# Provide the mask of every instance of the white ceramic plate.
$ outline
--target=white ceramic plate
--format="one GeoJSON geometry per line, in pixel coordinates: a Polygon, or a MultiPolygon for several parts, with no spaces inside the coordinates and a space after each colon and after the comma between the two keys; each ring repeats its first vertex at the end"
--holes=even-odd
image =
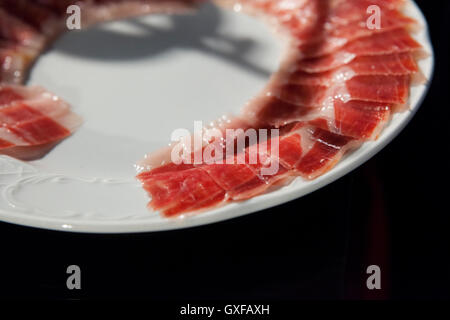
{"type": "MultiPolygon", "coordinates": [[[[167,230],[202,225],[232,218],[274,206],[305,195],[334,181],[362,164],[388,144],[405,126],[417,110],[427,90],[427,85],[412,88],[409,111],[396,115],[377,141],[367,143],[344,158],[333,170],[313,181],[307,182],[299,178],[284,188],[241,203],[237,203],[189,217],[174,219],[166,219],[146,208],[149,199],[136,180],[133,164],[147,152],[155,150],[167,144],[172,131],[177,128],[192,129],[195,120],[212,120],[226,113],[236,113],[245,102],[261,90],[281,58],[282,46],[263,21],[205,4],[197,14],[190,16],[154,16],[111,23],[80,32],[70,32],[57,42],[51,50],[40,58],[31,75],[29,84],[39,84],[58,94],[71,103],[74,110],[85,118],[85,123],[77,133],[60,144],[43,159],[26,163],[0,155],[0,220],[30,226],[60,230],[84,232],[138,232],[167,230]]],[[[424,28],[416,37],[432,56],[420,62],[420,67],[429,80],[432,75],[433,57],[425,19],[415,4],[410,4],[408,14],[420,21],[424,28]]]]}

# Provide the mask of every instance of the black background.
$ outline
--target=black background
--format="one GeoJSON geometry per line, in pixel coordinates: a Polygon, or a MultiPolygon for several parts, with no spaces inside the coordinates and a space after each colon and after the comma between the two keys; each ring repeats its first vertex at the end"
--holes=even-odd
{"type": "Polygon", "coordinates": [[[247,300],[350,299],[450,299],[450,255],[448,178],[449,162],[449,76],[450,1],[417,1],[429,21],[436,58],[435,74],[429,94],[414,119],[392,143],[370,161],[340,180],[310,195],[275,208],[240,218],[207,226],[171,232],[140,234],[108,235],[76,234],[41,230],[4,223],[0,223],[0,298],[148,298],[156,300],[198,301],[207,299],[226,301],[247,300]],[[82,272],[82,290],[69,292],[66,287],[66,267],[72,264],[80,265],[82,272]],[[382,291],[366,290],[366,267],[372,264],[380,265],[382,272],[382,291]]]}

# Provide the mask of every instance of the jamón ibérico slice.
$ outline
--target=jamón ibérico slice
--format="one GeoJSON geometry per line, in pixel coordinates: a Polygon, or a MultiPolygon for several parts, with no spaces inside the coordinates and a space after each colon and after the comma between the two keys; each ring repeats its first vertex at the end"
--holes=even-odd
{"type": "Polygon", "coordinates": [[[200,167],[200,169],[206,171],[211,178],[222,188],[227,191],[229,191],[239,187],[256,177],[255,171],[251,169],[248,165],[244,164],[239,164],[235,161],[237,163],[231,164],[226,164],[226,160],[224,164],[216,164],[204,165],[200,167]]]}
{"type": "Polygon", "coordinates": [[[217,196],[225,192],[205,171],[197,168],[186,170],[159,174],[151,177],[144,181],[144,189],[152,195],[152,199],[149,206],[157,210],[162,210],[168,215],[172,215],[188,210],[217,196]]]}
{"type": "MultiPolygon", "coordinates": [[[[333,110],[327,115],[318,116],[312,120],[306,120],[307,123],[334,133],[345,136],[364,141],[377,139],[381,131],[390,117],[392,108],[389,104],[384,104],[362,101],[354,101],[344,102],[340,100],[335,100],[332,106],[333,110]]],[[[302,119],[297,120],[302,122],[302,119]]]]}
{"type": "Polygon", "coordinates": [[[334,103],[335,119],[334,128],[327,127],[330,131],[339,133],[339,134],[361,140],[372,140],[376,139],[390,117],[392,107],[388,104],[384,104],[362,101],[350,101],[345,103],[340,100],[336,100],[334,103]]]}
{"type": "Polygon", "coordinates": [[[58,142],[67,137],[81,124],[81,118],[71,112],[67,103],[39,87],[0,86],[0,138],[2,141],[0,149],[0,154],[4,154],[27,160],[42,157],[53,146],[58,142]]]}
{"type": "Polygon", "coordinates": [[[345,25],[337,26],[327,26],[330,30],[325,30],[318,36],[311,37],[312,40],[305,41],[299,44],[299,48],[302,57],[308,57],[310,58],[317,57],[332,53],[340,48],[353,41],[376,34],[381,36],[393,30],[406,27],[415,23],[415,20],[404,16],[396,11],[389,11],[385,13],[380,21],[381,23],[380,28],[369,29],[367,25],[367,16],[362,15],[361,19],[357,20],[345,25]]]}
{"type": "Polygon", "coordinates": [[[301,136],[299,133],[295,133],[288,136],[280,137],[279,148],[279,156],[280,164],[284,167],[288,169],[293,169],[299,160],[302,156],[303,152],[301,142],[301,136]]]}
{"type": "Polygon", "coordinates": [[[302,176],[307,179],[313,179],[331,169],[340,159],[347,149],[351,148],[354,140],[348,137],[338,135],[322,129],[315,128],[311,134],[312,138],[315,142],[311,149],[304,156],[296,166],[296,171],[302,176]]]}
{"type": "Polygon", "coordinates": [[[304,59],[298,58],[294,53],[287,63],[290,67],[295,64],[296,68],[303,71],[311,73],[328,71],[350,63],[357,57],[362,56],[368,56],[385,55],[398,53],[413,52],[418,50],[422,47],[417,41],[413,39],[407,31],[403,29],[398,29],[387,33],[377,34],[355,40],[347,45],[331,54],[316,58],[304,59]]]}
{"type": "Polygon", "coordinates": [[[66,137],[70,134],[70,131],[62,126],[54,120],[23,103],[17,103],[0,109],[0,122],[2,127],[7,130],[26,143],[26,145],[40,145],[48,143],[52,141],[60,140],[66,137]]]}
{"type": "Polygon", "coordinates": [[[319,73],[310,73],[300,70],[292,72],[286,73],[285,79],[280,80],[287,83],[303,85],[330,86],[360,75],[406,75],[418,72],[418,67],[416,61],[411,53],[402,53],[397,54],[374,56],[364,56],[358,57],[348,64],[337,69],[319,73]]]}
{"type": "Polygon", "coordinates": [[[273,88],[273,94],[282,100],[288,103],[309,108],[314,107],[320,108],[337,99],[344,101],[358,100],[394,104],[406,104],[408,99],[410,83],[411,79],[409,75],[403,75],[401,76],[360,76],[354,77],[331,88],[324,86],[316,86],[287,84],[273,88]]]}

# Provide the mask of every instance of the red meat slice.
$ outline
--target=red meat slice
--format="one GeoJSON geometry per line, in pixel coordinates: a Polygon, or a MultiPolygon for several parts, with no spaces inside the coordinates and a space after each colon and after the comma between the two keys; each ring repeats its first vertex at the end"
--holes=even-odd
{"type": "Polygon", "coordinates": [[[374,34],[384,36],[391,31],[400,28],[404,28],[415,23],[415,20],[404,16],[400,13],[396,11],[388,11],[382,14],[380,29],[369,29],[366,24],[368,18],[364,9],[363,13],[359,19],[344,25],[338,26],[327,26],[330,30],[325,30],[318,36],[312,37],[312,39],[300,44],[299,49],[303,57],[317,57],[332,53],[342,47],[351,42],[364,37],[370,36],[374,34]]]}
{"type": "Polygon", "coordinates": [[[30,144],[35,145],[48,143],[48,142],[62,139],[70,135],[70,131],[57,123],[57,122],[24,104],[14,104],[14,105],[0,109],[0,122],[5,129],[5,127],[17,136],[30,144]]]}
{"type": "Polygon", "coordinates": [[[188,170],[166,173],[155,175],[148,179],[144,183],[144,189],[152,195],[152,199],[149,206],[156,210],[161,210],[168,213],[170,216],[178,213],[188,211],[198,205],[218,196],[220,194],[224,194],[224,190],[204,171],[198,168],[194,168],[188,170]]]}
{"type": "Polygon", "coordinates": [[[57,143],[71,134],[81,123],[81,119],[69,110],[69,106],[63,101],[59,99],[39,87],[0,86],[0,140],[2,141],[0,145],[0,154],[4,154],[26,160],[35,159],[41,157],[53,147],[57,143]]]}
{"type": "Polygon", "coordinates": [[[340,159],[352,141],[351,138],[331,133],[325,130],[319,129],[315,129],[312,138],[316,141],[312,148],[301,160],[296,166],[297,172],[305,178],[308,179],[313,179],[331,169],[340,159]]]}
{"type": "Polygon", "coordinates": [[[311,85],[330,86],[340,81],[347,80],[359,75],[404,75],[413,74],[418,71],[418,67],[416,61],[411,53],[402,53],[397,54],[374,56],[364,56],[358,57],[348,64],[337,69],[319,73],[309,73],[301,70],[290,73],[285,76],[287,83],[303,85],[311,85]]]}
{"type": "Polygon", "coordinates": [[[330,89],[325,86],[318,86],[298,85],[290,84],[282,85],[273,89],[273,94],[282,100],[291,104],[307,107],[323,107],[331,97],[333,100],[340,99],[346,101],[356,100],[387,103],[392,104],[406,104],[409,94],[410,76],[402,76],[360,76],[354,77],[347,81],[330,89]]]}
{"type": "MultiPolygon", "coordinates": [[[[406,30],[402,29],[398,29],[382,34],[375,34],[368,37],[361,38],[349,43],[347,45],[331,54],[317,58],[303,59],[296,64],[298,69],[310,73],[328,71],[349,63],[359,56],[369,56],[384,55],[398,53],[413,52],[420,49],[421,45],[412,38],[406,30]]],[[[289,59],[287,63],[291,65],[293,57],[289,59]]]]}

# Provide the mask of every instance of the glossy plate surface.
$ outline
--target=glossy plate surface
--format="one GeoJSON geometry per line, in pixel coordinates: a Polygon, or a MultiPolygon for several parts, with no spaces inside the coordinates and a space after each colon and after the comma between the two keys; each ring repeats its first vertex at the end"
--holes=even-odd
{"type": "MultiPolygon", "coordinates": [[[[307,182],[299,178],[289,185],[278,190],[241,203],[236,203],[196,215],[174,219],[164,219],[156,212],[149,212],[146,207],[148,197],[135,179],[134,163],[147,152],[158,149],[169,142],[171,132],[178,127],[193,131],[194,121],[215,119],[226,113],[237,113],[247,100],[259,92],[279,63],[283,46],[261,20],[217,8],[207,4],[196,14],[184,16],[167,16],[159,15],[109,23],[86,30],[70,32],[57,41],[52,49],[41,57],[33,69],[28,84],[40,84],[70,102],[76,112],[84,117],[85,122],[76,134],[60,144],[41,160],[25,163],[0,155],[0,220],[30,226],[59,230],[85,232],[141,232],[167,230],[202,225],[241,216],[286,202],[314,191],[336,180],[362,164],[388,144],[406,125],[418,109],[429,84],[412,87],[409,111],[396,115],[377,141],[367,143],[347,156],[331,171],[315,180],[307,182]]],[[[434,62],[425,19],[415,4],[411,3],[407,9],[409,15],[417,19],[424,28],[415,36],[430,54],[428,58],[420,61],[420,68],[430,80],[434,62]]]]}

